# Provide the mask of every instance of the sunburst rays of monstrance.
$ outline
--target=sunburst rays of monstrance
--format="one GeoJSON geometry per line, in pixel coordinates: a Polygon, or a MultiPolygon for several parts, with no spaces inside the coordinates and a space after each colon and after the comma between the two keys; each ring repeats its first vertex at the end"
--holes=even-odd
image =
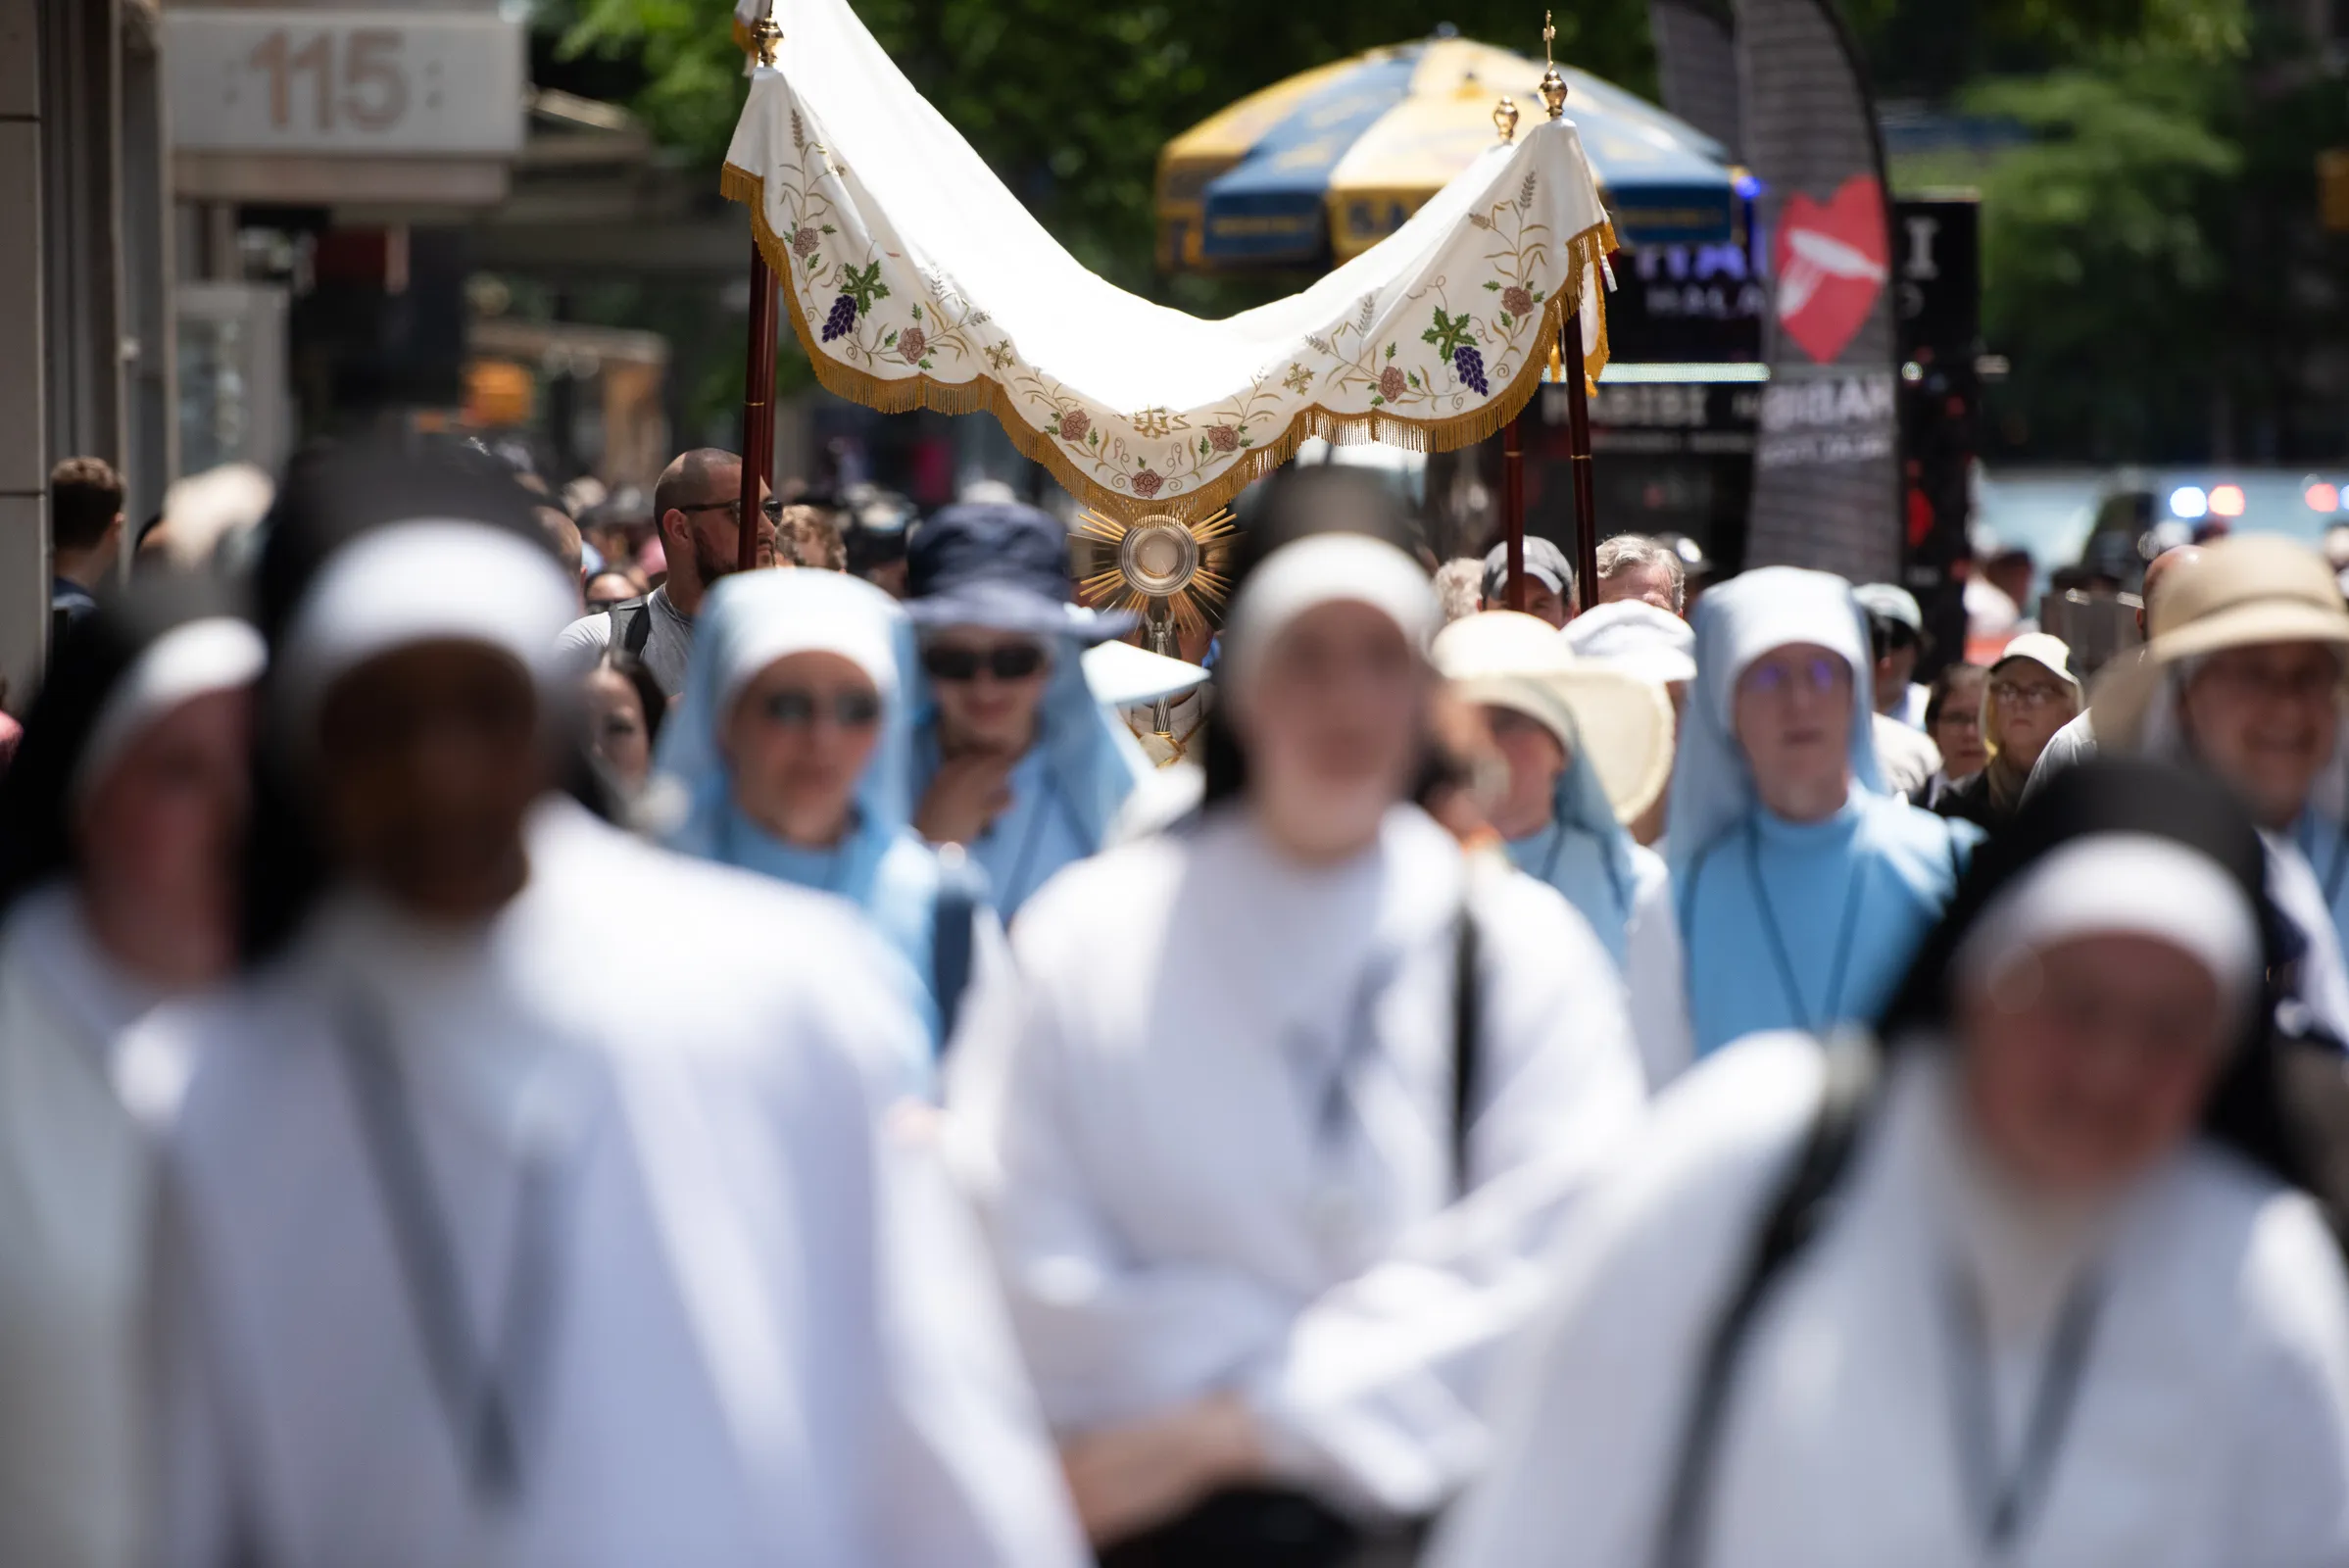
{"type": "MultiPolygon", "coordinates": [[[[1135,612],[1143,615],[1145,647],[1169,658],[1181,658],[1178,629],[1205,632],[1217,622],[1230,586],[1225,570],[1237,528],[1228,510],[1221,509],[1193,520],[1171,513],[1152,513],[1127,519],[1087,510],[1071,536],[1076,574],[1086,601],[1098,607],[1135,612]]],[[[1153,725],[1162,735],[1172,728],[1167,703],[1153,704],[1153,725]]]]}

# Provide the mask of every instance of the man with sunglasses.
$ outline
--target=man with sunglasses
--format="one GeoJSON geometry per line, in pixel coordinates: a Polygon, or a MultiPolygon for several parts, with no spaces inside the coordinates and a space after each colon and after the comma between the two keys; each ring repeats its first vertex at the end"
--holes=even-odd
{"type": "Polygon", "coordinates": [[[945,508],[915,530],[908,545],[906,610],[921,632],[921,662],[933,699],[916,738],[917,828],[930,843],[959,843],[987,875],[994,906],[1007,919],[1033,891],[1061,866],[1097,852],[1121,807],[1150,767],[1130,734],[1092,697],[1078,657],[1085,649],[1123,634],[1133,617],[1082,610],[1071,602],[1065,530],[1038,509],[1009,503],[966,503],[945,508]]]}
{"type": "MultiPolygon", "coordinates": [[[[653,506],[666,565],[666,579],[646,598],[623,603],[573,621],[559,638],[558,650],[584,673],[608,647],[616,646],[641,659],[666,695],[673,699],[683,688],[692,650],[694,622],[706,595],[718,579],[736,570],[739,554],[741,459],[735,454],[711,447],[687,451],[669,464],[656,483],[653,506]]],[[[771,495],[765,498],[759,522],[757,564],[763,568],[775,564],[775,528],[781,506],[771,495]]]]}

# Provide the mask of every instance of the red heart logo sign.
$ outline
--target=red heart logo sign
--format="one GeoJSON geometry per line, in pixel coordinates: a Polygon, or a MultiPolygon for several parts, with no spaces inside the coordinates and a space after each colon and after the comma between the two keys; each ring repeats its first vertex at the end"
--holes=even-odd
{"type": "Polygon", "coordinates": [[[1783,326],[1813,360],[1824,365],[1835,361],[1865,322],[1888,277],[1888,236],[1882,189],[1875,177],[1859,175],[1846,180],[1824,206],[1800,191],[1790,196],[1783,209],[1773,246],[1777,315],[1783,326]]]}

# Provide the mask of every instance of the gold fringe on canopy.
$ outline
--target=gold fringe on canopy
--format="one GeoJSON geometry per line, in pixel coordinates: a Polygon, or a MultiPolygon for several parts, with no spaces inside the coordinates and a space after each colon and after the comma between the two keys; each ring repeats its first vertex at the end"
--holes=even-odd
{"type": "MultiPolygon", "coordinates": [[[[766,220],[763,177],[729,163],[721,171],[721,193],[749,208],[758,243],[780,285],[790,320],[819,383],[832,393],[888,414],[925,408],[951,415],[992,412],[1021,453],[1046,466],[1069,492],[1100,512],[1129,520],[1153,512],[1196,518],[1216,512],[1250,483],[1287,463],[1304,440],[1317,437],[1338,446],[1377,442],[1416,452],[1444,452],[1475,444],[1494,435],[1521,413],[1549,375],[1551,355],[1536,347],[1506,384],[1477,408],[1446,418],[1417,419],[1377,411],[1346,415],[1311,404],[1294,414],[1282,433],[1248,450],[1216,476],[1178,496],[1147,499],[1109,489],[1075,466],[1051,433],[1028,424],[1005,387],[982,370],[967,382],[948,382],[921,371],[902,379],[878,376],[826,355],[797,292],[791,248],[766,220]]],[[[1542,305],[1542,329],[1534,343],[1555,342],[1568,321],[1578,321],[1585,279],[1601,277],[1604,258],[1618,246],[1611,222],[1602,220],[1566,241],[1566,278],[1542,305]]],[[[1593,382],[1609,358],[1602,283],[1596,346],[1585,361],[1593,382]]]]}

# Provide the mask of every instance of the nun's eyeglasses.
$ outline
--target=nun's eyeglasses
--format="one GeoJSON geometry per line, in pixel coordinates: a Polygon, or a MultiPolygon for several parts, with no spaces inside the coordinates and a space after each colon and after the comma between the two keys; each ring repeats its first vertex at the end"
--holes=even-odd
{"type": "Polygon", "coordinates": [[[1776,696],[1799,690],[1815,695],[1826,695],[1838,689],[1849,677],[1848,666],[1841,661],[1828,657],[1817,657],[1788,663],[1772,662],[1753,665],[1742,680],[1749,690],[1758,694],[1776,696]]]}
{"type": "Polygon", "coordinates": [[[1009,682],[1032,678],[1045,666],[1045,650],[1034,644],[1008,644],[983,651],[950,646],[930,646],[922,652],[922,666],[933,679],[957,683],[974,680],[983,667],[999,681],[1009,682]]]}
{"type": "Polygon", "coordinates": [[[807,690],[787,688],[763,695],[758,707],[768,721],[783,729],[805,729],[812,727],[819,715],[827,716],[840,728],[854,730],[867,729],[879,721],[883,704],[877,695],[858,692],[839,692],[822,699],[807,690]]]}

